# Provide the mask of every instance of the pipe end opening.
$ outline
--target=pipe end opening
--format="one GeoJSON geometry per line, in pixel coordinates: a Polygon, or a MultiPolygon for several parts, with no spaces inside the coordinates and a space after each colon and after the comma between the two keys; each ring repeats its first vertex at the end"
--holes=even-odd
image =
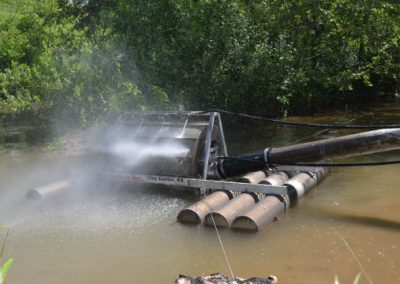
{"type": "Polygon", "coordinates": [[[30,189],[26,194],[26,198],[32,200],[37,200],[41,198],[41,196],[39,192],[35,189],[30,189]]]}
{"type": "Polygon", "coordinates": [[[255,221],[247,216],[238,216],[232,223],[232,224],[231,228],[237,230],[243,230],[247,231],[256,232],[260,230],[260,229],[255,221]]]}
{"type": "Polygon", "coordinates": [[[180,211],[177,217],[178,222],[183,223],[196,224],[200,224],[202,221],[199,215],[194,211],[190,209],[187,208],[180,211]]]}
{"type": "Polygon", "coordinates": [[[230,225],[227,219],[222,215],[216,212],[212,212],[208,214],[207,214],[205,218],[205,225],[210,226],[214,226],[214,222],[217,227],[229,227],[230,225]]]}

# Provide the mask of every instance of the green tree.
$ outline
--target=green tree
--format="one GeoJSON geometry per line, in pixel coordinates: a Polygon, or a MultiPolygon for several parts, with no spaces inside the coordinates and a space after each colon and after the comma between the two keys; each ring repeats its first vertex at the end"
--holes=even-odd
{"type": "Polygon", "coordinates": [[[241,0],[177,0],[132,1],[124,0],[101,1],[65,0],[33,1],[19,16],[0,21],[0,107],[13,111],[45,108],[61,113],[68,113],[84,122],[95,120],[104,113],[134,109],[166,109],[182,103],[191,109],[217,107],[262,114],[303,113],[312,111],[315,107],[390,97],[399,89],[400,56],[399,52],[400,24],[400,4],[387,0],[378,1],[370,0],[355,1],[345,0],[321,1],[259,0],[255,1],[241,0]]]}
{"type": "Polygon", "coordinates": [[[67,118],[72,122],[81,122],[85,124],[91,121],[95,121],[103,115],[116,110],[120,111],[145,108],[146,103],[141,91],[134,82],[140,79],[136,71],[134,62],[124,50],[124,45],[118,43],[107,27],[100,26],[88,37],[89,29],[82,25],[83,17],[67,11],[67,6],[60,5],[54,0],[47,1],[33,2],[23,11],[19,17],[9,18],[0,23],[1,36],[0,47],[0,107],[8,111],[39,110],[46,110],[62,118],[67,118]]]}

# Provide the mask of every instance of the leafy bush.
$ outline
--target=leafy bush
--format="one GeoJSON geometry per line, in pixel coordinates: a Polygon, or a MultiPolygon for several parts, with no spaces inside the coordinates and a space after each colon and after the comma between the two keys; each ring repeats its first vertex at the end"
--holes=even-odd
{"type": "Polygon", "coordinates": [[[180,103],[192,109],[215,107],[265,114],[300,113],[308,112],[319,106],[363,101],[388,97],[399,91],[400,56],[398,49],[400,38],[400,5],[388,0],[378,1],[369,0],[357,1],[344,0],[324,1],[303,0],[299,1],[278,0],[266,1],[227,0],[217,1],[113,0],[85,1],[44,0],[32,2],[16,17],[10,17],[0,22],[0,108],[13,111],[45,108],[86,123],[114,110],[171,108],[180,103]]]}
{"type": "MultiPolygon", "coordinates": [[[[121,111],[145,107],[146,102],[141,91],[135,82],[140,79],[133,62],[124,50],[125,47],[114,39],[107,28],[99,27],[93,37],[87,37],[87,28],[83,27],[78,28],[82,20],[80,16],[66,15],[56,1],[48,0],[39,2],[32,2],[17,18],[9,18],[0,23],[1,37],[5,39],[0,41],[0,106],[3,110],[15,112],[34,109],[39,110],[48,109],[62,119],[67,118],[72,123],[80,122],[84,124],[97,119],[105,113],[117,110],[121,111]]],[[[157,95],[153,99],[157,101],[157,95]]]]}

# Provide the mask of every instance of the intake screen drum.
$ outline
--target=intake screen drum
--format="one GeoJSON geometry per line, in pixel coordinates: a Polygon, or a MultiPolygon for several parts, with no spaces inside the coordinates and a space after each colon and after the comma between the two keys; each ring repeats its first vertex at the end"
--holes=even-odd
{"type": "Polygon", "coordinates": [[[172,176],[201,178],[203,174],[205,157],[210,156],[209,162],[219,156],[223,141],[220,128],[212,127],[210,147],[206,149],[209,126],[208,116],[200,120],[191,119],[191,121],[186,120],[182,122],[164,122],[139,120],[120,123],[114,126],[109,128],[105,131],[106,135],[102,140],[101,151],[107,158],[108,166],[108,170],[129,172],[139,174],[172,176]]]}

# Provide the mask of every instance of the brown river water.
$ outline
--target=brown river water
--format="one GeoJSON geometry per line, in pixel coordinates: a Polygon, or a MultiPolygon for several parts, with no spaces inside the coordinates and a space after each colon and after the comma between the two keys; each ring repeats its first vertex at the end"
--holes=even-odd
{"type": "MultiPolygon", "coordinates": [[[[96,166],[88,161],[67,157],[55,151],[45,151],[41,145],[47,132],[20,123],[15,125],[0,125],[0,223],[7,227],[0,229],[0,245],[9,231],[2,261],[12,256],[14,262],[7,277],[7,283],[173,283],[179,274],[201,276],[215,272],[230,273],[214,229],[209,227],[183,225],[176,222],[177,212],[196,201],[195,197],[185,193],[135,186],[125,187],[89,181],[84,178],[96,171],[96,166]],[[27,190],[35,186],[62,178],[71,174],[80,180],[80,188],[90,189],[83,192],[77,191],[67,197],[35,201],[25,199],[27,190]]],[[[333,283],[336,275],[342,283],[352,283],[358,272],[362,273],[360,283],[400,283],[400,165],[375,167],[335,168],[323,182],[311,191],[277,221],[255,234],[220,229],[220,233],[233,273],[240,277],[276,275],[280,283],[333,283]]],[[[247,122],[224,116],[227,144],[231,155],[265,148],[271,146],[285,145],[351,133],[356,131],[309,129],[247,122]]],[[[289,117],[290,121],[363,124],[400,123],[400,101],[388,104],[354,110],[329,111],[310,117],[289,117]]],[[[362,162],[400,160],[400,150],[376,154],[341,161],[362,162]]]]}

